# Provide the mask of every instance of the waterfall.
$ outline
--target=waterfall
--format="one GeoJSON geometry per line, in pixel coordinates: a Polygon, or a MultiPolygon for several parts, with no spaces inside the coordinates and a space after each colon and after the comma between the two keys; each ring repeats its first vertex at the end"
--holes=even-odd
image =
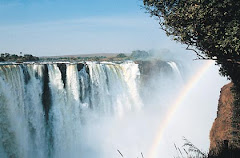
{"type": "Polygon", "coordinates": [[[0,66],[0,93],[1,91],[0,100],[0,111],[1,115],[0,120],[1,145],[4,149],[5,152],[8,157],[16,157],[20,158],[31,157],[46,157],[45,138],[45,132],[44,115],[40,95],[41,97],[42,91],[42,82],[41,78],[42,74],[42,65],[8,65],[6,66],[0,66]],[[39,147],[42,150],[38,150],[39,147]]]}
{"type": "Polygon", "coordinates": [[[140,74],[138,69],[138,65],[131,62],[132,63],[116,64],[104,64],[88,63],[89,68],[90,80],[90,84],[91,100],[93,109],[99,111],[106,113],[116,113],[120,116],[129,111],[134,110],[140,109],[142,105],[140,97],[137,88],[138,82],[138,78],[140,74]],[[113,105],[115,106],[108,106],[113,105]]]}
{"type": "Polygon", "coordinates": [[[174,72],[176,72],[173,74],[177,75],[177,79],[182,80],[182,76],[180,71],[176,63],[172,61],[168,61],[170,62],[167,62],[171,67],[174,72]]]}
{"type": "MultiPolygon", "coordinates": [[[[1,140],[0,145],[0,157],[7,158],[7,157],[16,158],[63,158],[67,157],[76,158],[80,157],[81,153],[81,129],[83,129],[86,112],[93,112],[99,116],[122,117],[126,114],[132,112],[136,112],[142,109],[143,103],[140,93],[140,75],[139,65],[130,61],[121,63],[111,63],[107,62],[99,63],[95,62],[77,63],[28,63],[18,64],[0,65],[0,136],[1,140]]],[[[176,64],[172,62],[168,62],[175,74],[181,76],[180,72],[176,64]]]]}

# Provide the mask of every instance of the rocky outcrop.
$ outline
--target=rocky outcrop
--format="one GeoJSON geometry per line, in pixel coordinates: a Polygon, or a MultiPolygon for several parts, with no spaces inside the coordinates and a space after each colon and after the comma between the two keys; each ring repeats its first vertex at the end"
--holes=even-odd
{"type": "Polygon", "coordinates": [[[218,105],[217,117],[214,122],[212,128],[210,132],[210,152],[214,152],[214,153],[218,152],[222,145],[227,143],[229,147],[236,148],[240,148],[239,139],[240,141],[240,135],[239,120],[239,116],[236,112],[238,108],[234,106],[233,101],[234,103],[234,97],[232,91],[231,93],[231,89],[234,83],[230,83],[226,85],[221,89],[221,92],[218,105]]]}
{"type": "Polygon", "coordinates": [[[138,60],[134,62],[138,64],[139,64],[139,69],[141,76],[141,80],[145,83],[154,76],[156,76],[156,73],[159,76],[163,75],[164,76],[173,74],[173,71],[171,67],[166,61],[158,60],[144,60],[146,61],[140,60],[138,60]],[[150,76],[152,77],[149,77],[150,76]]]}

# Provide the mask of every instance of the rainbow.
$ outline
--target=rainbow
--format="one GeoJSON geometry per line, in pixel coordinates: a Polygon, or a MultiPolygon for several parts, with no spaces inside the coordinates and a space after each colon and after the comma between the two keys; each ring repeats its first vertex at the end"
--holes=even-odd
{"type": "Polygon", "coordinates": [[[164,131],[168,125],[171,119],[179,106],[184,100],[188,94],[191,90],[197,83],[205,73],[213,64],[214,62],[210,60],[211,61],[208,61],[198,70],[196,74],[194,74],[192,78],[189,81],[183,88],[180,92],[177,98],[173,104],[170,107],[159,127],[157,131],[157,134],[154,140],[154,142],[150,149],[150,151],[147,157],[148,158],[156,158],[159,145],[160,142],[162,138],[164,131]]]}

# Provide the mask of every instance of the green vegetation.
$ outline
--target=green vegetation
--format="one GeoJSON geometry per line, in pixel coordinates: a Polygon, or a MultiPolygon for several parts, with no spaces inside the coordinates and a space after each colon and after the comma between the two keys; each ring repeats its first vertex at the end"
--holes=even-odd
{"type": "MultiPolygon", "coordinates": [[[[220,74],[227,77],[235,84],[232,90],[234,97],[234,118],[239,118],[240,106],[240,8],[240,0],[163,0],[143,0],[144,7],[151,16],[156,17],[159,22],[161,29],[165,31],[167,35],[171,37],[174,40],[186,45],[186,49],[194,51],[200,60],[214,60],[220,67],[220,74]]],[[[217,155],[209,156],[209,158],[215,158],[223,157],[225,158],[240,157],[240,153],[239,149],[233,149],[224,149],[219,153],[217,155]]],[[[240,140],[236,140],[238,143],[240,140]]]]}
{"type": "Polygon", "coordinates": [[[116,57],[119,58],[123,58],[128,57],[123,53],[118,54],[116,57]]]}
{"type": "Polygon", "coordinates": [[[17,62],[36,61],[40,61],[59,62],[71,62],[90,61],[100,61],[98,62],[105,61],[111,61],[109,62],[117,61],[136,60],[145,60],[152,56],[150,54],[150,53],[146,51],[142,50],[135,50],[134,52],[133,50],[130,56],[123,53],[116,54],[115,57],[113,53],[113,55],[105,56],[101,55],[97,56],[91,56],[91,54],[88,55],[90,56],[62,56],[56,57],[58,56],[46,57],[36,57],[30,54],[24,54],[22,57],[21,55],[19,56],[15,54],[3,53],[1,54],[0,58],[0,62],[17,62]]]}
{"type": "Polygon", "coordinates": [[[123,53],[116,54],[116,55],[105,56],[99,55],[101,56],[91,56],[91,54],[88,56],[83,56],[85,57],[79,56],[70,56],[52,57],[44,57],[40,58],[42,62],[43,61],[65,61],[69,62],[88,61],[107,61],[111,62],[116,61],[136,60],[145,60],[153,56],[148,52],[143,50],[135,50],[133,51],[132,52],[130,56],[129,56],[123,53]]]}
{"type": "Polygon", "coordinates": [[[0,58],[0,62],[5,62],[3,61],[8,62],[19,62],[34,61],[38,61],[39,59],[39,58],[30,54],[24,54],[24,56],[19,56],[15,54],[3,53],[2,53],[0,58]]]}
{"type": "Polygon", "coordinates": [[[85,56],[87,57],[69,56],[62,56],[58,57],[43,57],[39,59],[42,61],[49,61],[53,62],[57,61],[68,62],[72,62],[87,61],[102,61],[108,57],[104,56],[97,56],[89,57],[85,56]]]}
{"type": "Polygon", "coordinates": [[[139,50],[134,50],[136,51],[132,51],[131,57],[134,59],[145,59],[150,57],[149,53],[147,51],[139,50]]]}
{"type": "Polygon", "coordinates": [[[175,40],[183,44],[187,44],[187,49],[195,51],[198,55],[198,59],[209,59],[214,60],[221,66],[220,73],[223,75],[231,79],[236,86],[240,87],[240,17],[240,1],[232,0],[221,0],[223,1],[208,0],[143,0],[144,6],[151,16],[153,16],[157,18],[162,29],[170,36],[175,40]]]}

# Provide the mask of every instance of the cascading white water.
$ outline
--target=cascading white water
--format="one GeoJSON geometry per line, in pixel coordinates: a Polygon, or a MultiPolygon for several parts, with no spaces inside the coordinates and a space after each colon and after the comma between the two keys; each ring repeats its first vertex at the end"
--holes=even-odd
{"type": "Polygon", "coordinates": [[[2,155],[7,155],[7,157],[17,157],[21,158],[30,157],[46,157],[46,149],[44,117],[41,101],[42,88],[41,83],[42,85],[41,75],[42,77],[42,66],[38,65],[9,65],[5,66],[0,66],[0,93],[1,91],[0,100],[0,111],[1,115],[0,119],[1,139],[1,146],[3,147],[5,154],[2,155]],[[42,150],[38,150],[39,147],[42,150]]]}
{"type": "Polygon", "coordinates": [[[171,67],[174,72],[176,72],[173,74],[177,75],[177,79],[179,80],[183,80],[182,79],[181,73],[176,63],[172,61],[168,61],[170,62],[167,62],[171,67]]]}
{"type": "MultiPolygon", "coordinates": [[[[139,111],[143,107],[143,103],[144,96],[141,91],[145,88],[139,86],[146,84],[155,86],[157,80],[152,83],[153,76],[147,77],[145,70],[153,72],[157,78],[168,75],[169,68],[177,80],[182,76],[175,62],[169,62],[161,63],[156,70],[152,71],[150,66],[146,70],[140,69],[138,64],[128,61],[121,64],[104,62],[104,63],[91,62],[83,63],[31,63],[13,65],[0,65],[0,136],[1,140],[0,145],[0,158],[10,158],[66,158],[64,157],[78,158],[82,156],[83,143],[82,141],[84,136],[82,133],[85,123],[92,117],[91,113],[94,113],[94,117],[122,118],[129,113],[139,111]],[[145,80],[140,76],[145,74],[145,80]]],[[[155,91],[151,89],[152,93],[147,92],[151,96],[155,91]]]]}
{"type": "Polygon", "coordinates": [[[81,129],[84,123],[83,115],[86,110],[95,111],[99,116],[103,115],[123,117],[125,113],[138,110],[143,106],[139,92],[139,82],[140,72],[137,64],[130,62],[120,64],[110,63],[101,63],[89,62],[86,64],[63,64],[59,63],[51,64],[30,64],[8,65],[0,65],[0,135],[1,139],[0,146],[0,156],[4,158],[6,157],[21,158],[29,158],[33,157],[38,158],[62,158],[66,157],[77,158],[81,153],[79,149],[81,145],[81,129]]]}
{"type": "Polygon", "coordinates": [[[120,116],[129,111],[134,110],[139,110],[142,105],[138,90],[138,78],[140,74],[139,72],[138,65],[131,62],[130,63],[118,64],[104,64],[88,63],[90,76],[90,80],[91,84],[90,83],[91,101],[94,109],[106,113],[116,113],[120,116]],[[112,104],[114,106],[108,106],[112,104]]]}

